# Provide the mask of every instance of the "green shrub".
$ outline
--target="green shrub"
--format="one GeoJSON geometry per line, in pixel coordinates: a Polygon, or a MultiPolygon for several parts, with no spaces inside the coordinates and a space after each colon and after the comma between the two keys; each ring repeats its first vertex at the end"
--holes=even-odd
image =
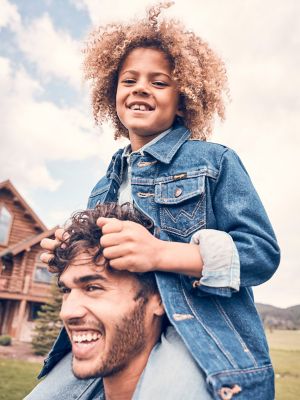
{"type": "Polygon", "coordinates": [[[5,346],[10,346],[11,344],[11,337],[8,335],[1,335],[0,338],[0,345],[5,346]]]}

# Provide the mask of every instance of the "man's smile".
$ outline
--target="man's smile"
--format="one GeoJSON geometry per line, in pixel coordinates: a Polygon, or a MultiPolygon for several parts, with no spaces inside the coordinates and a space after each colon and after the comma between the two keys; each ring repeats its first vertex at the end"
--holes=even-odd
{"type": "Polygon", "coordinates": [[[69,324],[66,324],[67,331],[72,345],[72,351],[76,359],[87,359],[94,356],[93,355],[96,346],[104,346],[104,329],[101,323],[93,322],[85,323],[82,321],[70,320],[69,324]]]}
{"type": "MultiPolygon", "coordinates": [[[[103,335],[100,331],[92,330],[72,330],[69,334],[71,340],[72,346],[72,351],[75,358],[80,359],[86,359],[94,356],[95,355],[94,351],[96,346],[103,346],[104,342],[103,341],[103,335]]],[[[99,349],[97,352],[99,353],[99,349]]]]}

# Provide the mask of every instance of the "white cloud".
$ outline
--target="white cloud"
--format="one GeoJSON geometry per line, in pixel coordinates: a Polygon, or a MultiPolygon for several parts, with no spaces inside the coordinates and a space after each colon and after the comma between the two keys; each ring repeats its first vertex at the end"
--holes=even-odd
{"type": "Polygon", "coordinates": [[[28,59],[36,65],[43,78],[49,79],[49,77],[62,79],[66,81],[75,88],[80,88],[82,74],[81,67],[81,59],[80,44],[75,40],[65,31],[56,29],[53,24],[49,15],[45,14],[43,16],[32,21],[29,24],[21,26],[16,30],[18,46],[28,59]]]}
{"type": "Polygon", "coordinates": [[[7,0],[0,0],[0,31],[2,27],[8,27],[14,30],[18,27],[21,21],[21,18],[17,8],[16,5],[12,4],[7,0]]]}
{"type": "Polygon", "coordinates": [[[144,16],[145,10],[145,6],[154,2],[148,1],[144,1],[132,0],[129,2],[125,2],[122,0],[116,0],[112,1],[108,0],[104,0],[100,1],[96,0],[69,0],[80,10],[86,9],[88,13],[93,25],[104,24],[108,22],[121,20],[124,21],[136,17],[140,16],[144,16]]]}
{"type": "Polygon", "coordinates": [[[91,119],[79,109],[68,107],[60,108],[53,103],[46,101],[38,101],[35,96],[43,90],[40,84],[21,68],[14,71],[8,59],[0,57],[0,75],[2,84],[0,96],[1,120],[1,138],[0,157],[1,163],[0,170],[2,179],[10,178],[23,188],[43,188],[49,190],[56,190],[61,183],[50,175],[47,165],[47,161],[64,160],[82,160],[88,157],[95,156],[103,157],[107,161],[110,157],[114,147],[108,132],[99,139],[94,132],[91,119]],[[98,144],[101,138],[105,144],[104,148],[98,144]]]}

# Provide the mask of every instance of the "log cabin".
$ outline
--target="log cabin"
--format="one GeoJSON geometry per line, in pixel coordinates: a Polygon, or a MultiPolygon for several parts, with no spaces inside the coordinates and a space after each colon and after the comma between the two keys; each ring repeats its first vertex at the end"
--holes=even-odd
{"type": "Polygon", "coordinates": [[[53,239],[56,228],[48,229],[19,193],[10,181],[0,182],[0,334],[6,334],[17,340],[30,342],[31,340],[34,324],[38,312],[42,305],[49,301],[51,294],[50,288],[51,280],[51,275],[48,271],[46,265],[40,260],[41,248],[39,244],[42,239],[48,237],[53,239]]]}

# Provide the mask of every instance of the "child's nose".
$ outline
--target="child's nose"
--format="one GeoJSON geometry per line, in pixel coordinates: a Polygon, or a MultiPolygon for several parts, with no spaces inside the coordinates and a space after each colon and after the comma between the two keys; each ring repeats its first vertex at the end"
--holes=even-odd
{"type": "Polygon", "coordinates": [[[141,95],[146,96],[150,94],[149,86],[145,83],[144,82],[140,82],[136,84],[133,89],[133,94],[137,95],[141,95]]]}

